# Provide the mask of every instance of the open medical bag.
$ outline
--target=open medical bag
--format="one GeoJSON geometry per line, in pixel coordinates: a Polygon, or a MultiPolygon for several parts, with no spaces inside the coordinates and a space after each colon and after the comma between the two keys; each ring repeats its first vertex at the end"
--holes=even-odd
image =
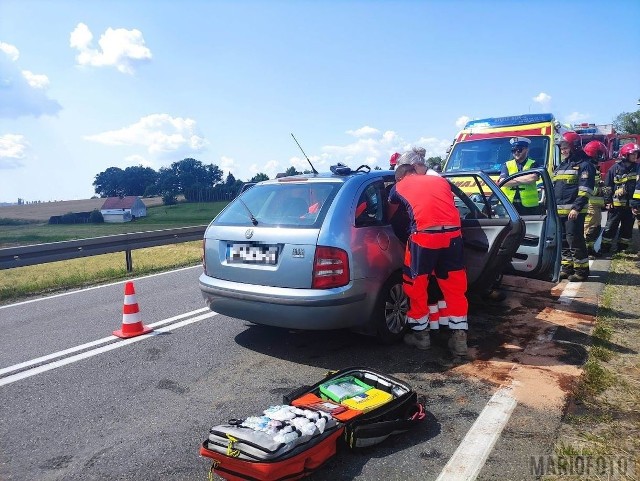
{"type": "Polygon", "coordinates": [[[304,386],[284,396],[282,402],[303,407],[317,399],[333,402],[344,393],[339,388],[353,389],[362,384],[370,388],[359,394],[355,393],[352,397],[340,402],[349,409],[333,415],[344,424],[344,440],[350,449],[364,448],[380,443],[390,436],[408,431],[425,417],[424,406],[417,401],[417,393],[406,383],[394,377],[363,367],[352,367],[329,373],[325,378],[310,386],[304,386]],[[332,389],[336,384],[339,389],[332,389]]]}
{"type": "Polygon", "coordinates": [[[251,416],[244,420],[231,418],[228,423],[214,426],[200,448],[200,455],[213,459],[211,471],[226,480],[252,480],[271,481],[300,479],[310,474],[336,453],[337,443],[342,438],[351,449],[376,445],[392,435],[407,431],[424,418],[424,408],[417,400],[417,394],[406,383],[390,376],[365,368],[356,367],[330,373],[322,380],[311,386],[304,386],[284,396],[283,405],[271,407],[263,411],[263,415],[251,416]]]}
{"type": "Polygon", "coordinates": [[[336,452],[337,441],[343,433],[344,428],[342,424],[326,413],[284,405],[270,407],[260,416],[253,416],[243,420],[232,419],[228,423],[211,427],[208,438],[203,443],[200,449],[200,455],[213,459],[211,471],[226,480],[260,480],[264,481],[293,480],[306,476],[319,467],[336,452]],[[277,416],[271,413],[289,412],[296,409],[295,417],[277,416]]]}

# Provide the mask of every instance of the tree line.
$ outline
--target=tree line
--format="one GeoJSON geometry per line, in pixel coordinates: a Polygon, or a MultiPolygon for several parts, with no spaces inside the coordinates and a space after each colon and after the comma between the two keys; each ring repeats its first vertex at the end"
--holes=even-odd
{"type": "MultiPolygon", "coordinates": [[[[168,167],[162,167],[157,171],[149,167],[133,166],[122,169],[115,167],[110,167],[96,175],[93,184],[95,193],[102,197],[144,196],[142,197],[161,196],[166,205],[175,204],[178,195],[183,195],[188,202],[227,200],[235,196],[243,182],[229,173],[223,181],[223,172],[214,164],[204,164],[200,161],[192,158],[187,158],[173,163],[168,167]]],[[[265,173],[258,173],[249,182],[257,182],[270,179],[265,173]]],[[[287,170],[286,175],[300,174],[292,167],[287,170]]]]}

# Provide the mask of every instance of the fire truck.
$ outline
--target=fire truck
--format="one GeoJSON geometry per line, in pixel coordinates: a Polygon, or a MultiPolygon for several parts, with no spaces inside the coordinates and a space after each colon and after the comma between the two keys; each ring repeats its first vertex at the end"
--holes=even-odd
{"type": "Polygon", "coordinates": [[[600,165],[601,175],[604,177],[609,168],[616,162],[620,148],[626,144],[631,143],[636,143],[640,144],[640,134],[621,134],[616,132],[612,124],[605,124],[599,125],[591,123],[581,123],[572,125],[572,129],[581,136],[581,142],[583,146],[593,140],[601,141],[607,148],[607,158],[600,165]]]}
{"type": "Polygon", "coordinates": [[[592,123],[581,123],[575,124],[571,127],[580,137],[582,146],[593,140],[602,142],[607,147],[607,156],[605,160],[600,163],[600,171],[603,178],[609,169],[615,162],[620,145],[619,136],[614,129],[612,124],[603,124],[599,125],[592,123]]]}

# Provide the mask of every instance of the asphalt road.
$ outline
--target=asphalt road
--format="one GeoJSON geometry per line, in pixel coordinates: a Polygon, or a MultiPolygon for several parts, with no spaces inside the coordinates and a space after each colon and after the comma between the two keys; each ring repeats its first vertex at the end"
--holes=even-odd
{"type": "MultiPolygon", "coordinates": [[[[563,331],[544,313],[556,308],[566,312],[579,311],[586,330],[596,294],[588,294],[568,308],[559,291],[549,284],[532,281],[507,285],[511,297],[502,305],[471,305],[471,340],[477,359],[467,367],[452,368],[441,362],[442,349],[421,352],[403,345],[381,346],[373,339],[343,331],[312,332],[283,330],[257,326],[206,311],[197,286],[198,267],[135,280],[137,299],[146,326],[166,321],[154,334],[129,343],[110,337],[113,330],[120,328],[123,297],[123,282],[0,307],[0,480],[205,480],[211,463],[197,452],[212,425],[258,413],[263,409],[281,402],[283,393],[322,378],[328,370],[358,365],[376,369],[404,379],[417,391],[429,414],[416,430],[389,439],[382,444],[357,453],[341,450],[308,480],[437,479],[458,448],[501,386],[520,389],[527,376],[497,375],[504,364],[509,374],[527,364],[547,374],[548,357],[531,357],[543,342],[561,349],[551,362],[566,370],[584,361],[579,328],[568,328],[574,335],[558,343],[553,337],[563,331]],[[520,336],[519,359],[503,352],[505,339],[512,343],[520,336]],[[532,329],[505,331],[505,326],[529,320],[532,329]],[[51,359],[41,357],[72,349],[51,359]]],[[[515,392],[516,403],[504,429],[486,447],[464,443],[464,454],[473,457],[474,450],[488,447],[489,457],[479,465],[476,480],[506,480],[535,479],[530,466],[531,456],[550,455],[564,405],[535,401],[515,392]]],[[[463,464],[472,462],[458,452],[454,458],[463,464]]],[[[449,473],[440,479],[460,479],[449,473]]]]}

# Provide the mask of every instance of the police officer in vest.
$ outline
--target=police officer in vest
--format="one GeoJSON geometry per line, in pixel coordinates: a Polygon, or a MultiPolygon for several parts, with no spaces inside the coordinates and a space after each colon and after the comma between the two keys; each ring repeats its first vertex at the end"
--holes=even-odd
{"type": "MultiPolygon", "coordinates": [[[[502,185],[501,188],[518,212],[522,215],[536,215],[541,214],[537,186],[537,182],[539,178],[538,174],[532,173],[511,180],[502,185]]],[[[531,140],[525,137],[515,137],[510,139],[511,149],[514,158],[503,164],[498,181],[499,184],[509,176],[519,172],[540,167],[537,161],[528,157],[529,147],[531,140]]]]}

